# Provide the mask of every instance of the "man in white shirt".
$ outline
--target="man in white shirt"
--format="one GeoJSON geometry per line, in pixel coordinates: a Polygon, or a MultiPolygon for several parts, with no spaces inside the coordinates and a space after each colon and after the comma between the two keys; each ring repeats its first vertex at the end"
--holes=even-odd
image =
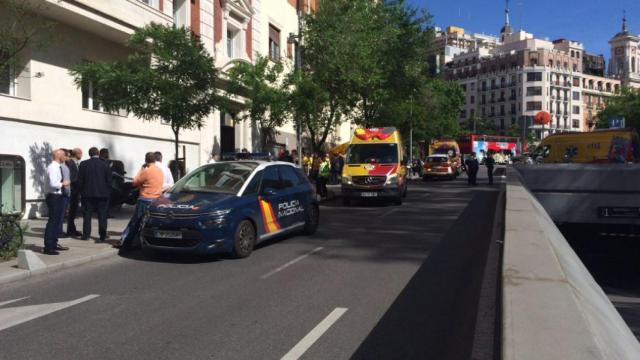
{"type": "Polygon", "coordinates": [[[174,185],[174,181],[173,176],[169,168],[162,163],[162,161],[163,157],[161,152],[157,151],[153,154],[155,154],[156,161],[155,165],[159,167],[162,170],[164,178],[162,190],[163,192],[167,190],[174,185]]]}
{"type": "Polygon", "coordinates": [[[70,186],[70,181],[63,179],[61,164],[64,158],[64,150],[57,149],[52,152],[52,162],[48,165],[47,170],[45,186],[46,198],[46,203],[49,211],[44,238],[44,249],[43,253],[49,255],[59,255],[58,250],[68,250],[68,248],[63,247],[58,244],[58,232],[64,209],[63,188],[70,186]]]}

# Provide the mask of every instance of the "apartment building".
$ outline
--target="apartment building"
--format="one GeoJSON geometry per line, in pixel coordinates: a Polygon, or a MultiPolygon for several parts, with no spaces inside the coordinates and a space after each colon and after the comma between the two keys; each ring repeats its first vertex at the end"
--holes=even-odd
{"type": "Polygon", "coordinates": [[[597,112],[605,106],[605,99],[620,91],[622,84],[633,85],[635,73],[640,67],[634,67],[633,55],[636,38],[628,33],[624,24],[623,32],[615,36],[611,43],[614,48],[625,46],[623,53],[631,55],[618,62],[612,69],[620,72],[616,75],[604,76],[604,56],[587,54],[581,43],[565,39],[552,41],[536,38],[531,34],[511,29],[507,8],[505,24],[502,28],[498,45],[492,49],[471,49],[456,55],[446,66],[445,77],[459,82],[465,93],[466,102],[460,113],[460,122],[470,121],[475,118],[489,118],[495,121],[497,129],[504,133],[514,126],[536,131],[541,137],[555,132],[592,130],[597,122],[597,112]],[[551,113],[551,124],[544,126],[533,124],[533,118],[540,111],[551,113]]]}
{"type": "MultiPolygon", "coordinates": [[[[112,158],[123,161],[128,176],[133,176],[141,165],[144,153],[151,150],[161,150],[167,159],[174,156],[173,135],[169,126],[163,121],[146,122],[124,113],[106,113],[93,97],[93,88],[77,89],[68,70],[82,61],[102,62],[123,59],[130,53],[125,41],[135,30],[151,22],[188,27],[199,37],[223,73],[240,61],[253,62],[258,53],[292,67],[292,48],[287,42],[288,33],[297,33],[297,0],[41,0],[48,5],[43,14],[58,23],[53,43],[49,47],[28,49],[20,54],[20,63],[5,70],[0,76],[0,126],[4,135],[0,145],[0,176],[2,183],[0,202],[7,208],[25,212],[30,216],[38,216],[42,205],[45,168],[52,149],[80,147],[85,150],[92,146],[110,148],[112,158]]],[[[181,133],[180,156],[185,156],[187,171],[209,161],[211,152],[239,151],[242,147],[252,151],[258,138],[257,132],[247,123],[234,124],[228,115],[216,111],[209,116],[201,129],[181,133]]],[[[297,146],[293,126],[288,125],[278,129],[280,134],[273,145],[274,149],[297,146]]],[[[317,6],[317,0],[299,0],[301,11],[313,11],[317,6]]],[[[349,126],[345,125],[331,141],[348,138],[349,126]]]]}

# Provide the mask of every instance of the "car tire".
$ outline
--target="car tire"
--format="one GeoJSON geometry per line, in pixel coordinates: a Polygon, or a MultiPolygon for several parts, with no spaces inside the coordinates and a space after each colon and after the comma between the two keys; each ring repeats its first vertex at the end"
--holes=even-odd
{"type": "Polygon", "coordinates": [[[408,193],[408,186],[406,183],[405,185],[402,197],[405,198],[407,197],[408,193]]]}
{"type": "Polygon", "coordinates": [[[239,258],[244,258],[249,256],[253,250],[256,242],[256,230],[252,222],[248,220],[244,220],[239,223],[237,227],[234,235],[233,250],[232,252],[234,257],[239,258]]]}
{"type": "Polygon", "coordinates": [[[304,235],[313,235],[316,231],[319,225],[320,216],[319,207],[315,204],[311,204],[308,209],[305,213],[305,223],[303,231],[304,235]]]}
{"type": "Polygon", "coordinates": [[[399,196],[395,199],[393,203],[398,206],[402,205],[403,201],[403,198],[401,194],[400,196],[399,196]]]}

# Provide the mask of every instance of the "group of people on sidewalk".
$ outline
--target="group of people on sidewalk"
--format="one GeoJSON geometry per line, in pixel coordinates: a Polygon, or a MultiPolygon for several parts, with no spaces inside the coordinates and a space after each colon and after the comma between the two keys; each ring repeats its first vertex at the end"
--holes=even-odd
{"type": "MultiPolygon", "coordinates": [[[[45,186],[46,202],[49,214],[44,236],[44,254],[55,255],[69,248],[59,245],[58,240],[65,237],[79,237],[83,240],[89,240],[91,236],[91,221],[94,213],[98,214],[98,226],[99,242],[105,242],[107,238],[108,214],[112,190],[113,171],[108,149],[104,148],[100,150],[92,146],[89,150],[89,159],[82,161],[83,152],[79,147],[72,150],[57,149],[52,152],[52,162],[47,166],[45,186]],[[83,220],[82,232],[77,231],[75,224],[79,204],[82,204],[83,220]],[[63,232],[64,215],[67,214],[67,233],[63,232]]],[[[122,236],[120,246],[126,248],[131,246],[131,239],[136,235],[140,220],[148,202],[158,197],[174,183],[173,176],[168,167],[162,163],[162,154],[158,152],[150,152],[145,155],[145,162],[133,181],[133,186],[140,189],[139,201],[135,213],[122,236]],[[144,207],[143,211],[138,209],[144,207]]]]}
{"type": "MultiPolygon", "coordinates": [[[[477,185],[477,172],[478,174],[480,164],[476,157],[476,153],[471,153],[470,157],[464,161],[464,166],[466,170],[469,185],[477,185]]],[[[484,160],[484,164],[487,169],[487,173],[489,181],[489,185],[493,185],[493,175],[495,164],[495,160],[493,156],[493,153],[489,152],[484,160]]]]}

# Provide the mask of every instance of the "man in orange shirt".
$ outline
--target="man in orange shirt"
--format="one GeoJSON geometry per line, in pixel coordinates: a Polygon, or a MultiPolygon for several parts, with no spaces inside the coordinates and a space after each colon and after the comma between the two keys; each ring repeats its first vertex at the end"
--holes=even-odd
{"type": "MultiPolygon", "coordinates": [[[[126,229],[123,231],[120,242],[120,246],[121,250],[130,250],[133,246],[134,240],[138,238],[142,219],[147,208],[150,203],[161,196],[164,182],[164,172],[155,164],[156,158],[154,152],[148,152],[145,156],[145,163],[133,180],[133,185],[139,188],[140,193],[134,213],[126,229]]],[[[139,240],[136,240],[136,245],[139,245],[139,240]]]]}

